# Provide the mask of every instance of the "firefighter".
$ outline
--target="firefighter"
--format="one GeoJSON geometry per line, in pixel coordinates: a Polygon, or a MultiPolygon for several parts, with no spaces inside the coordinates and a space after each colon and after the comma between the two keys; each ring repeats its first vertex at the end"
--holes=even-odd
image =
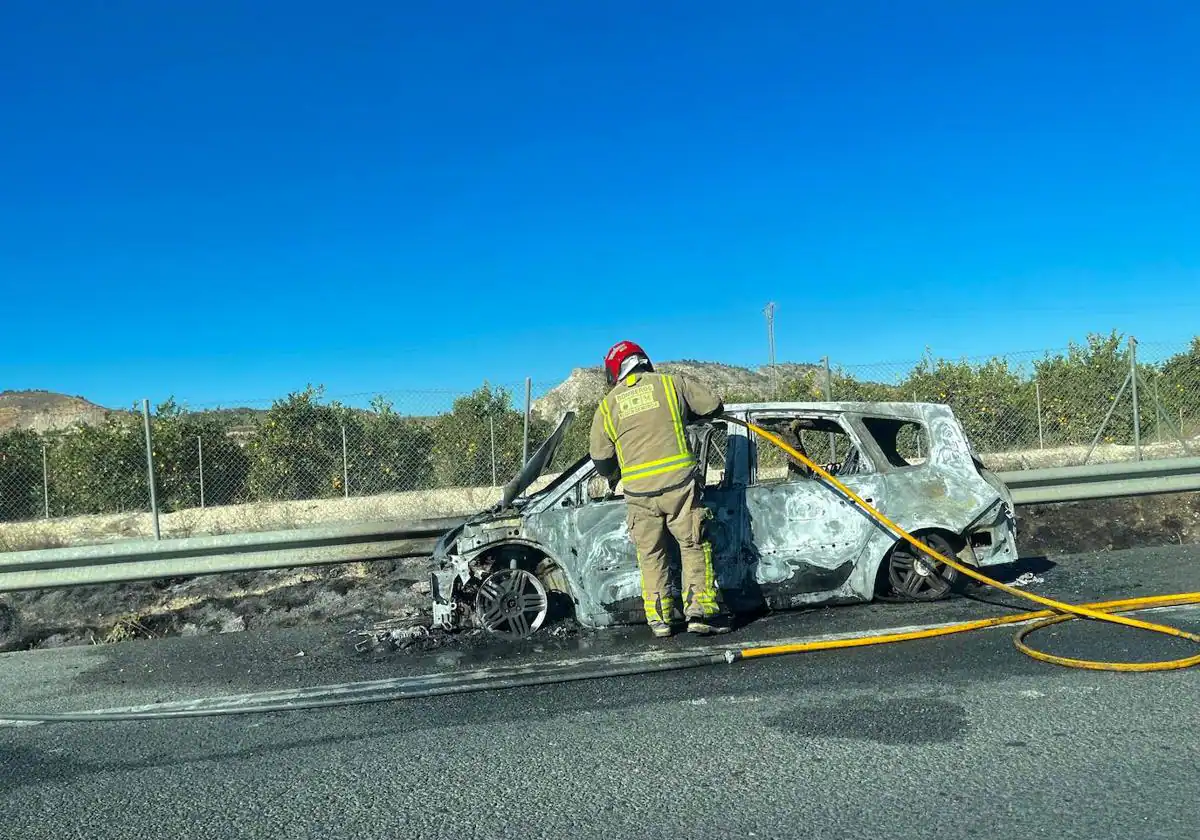
{"type": "Polygon", "coordinates": [[[642,582],[642,596],[648,625],[656,637],[670,637],[678,610],[671,591],[668,559],[669,537],[678,544],[681,562],[682,611],[690,633],[706,634],[727,632],[732,628],[719,606],[710,542],[705,535],[705,522],[711,514],[702,504],[697,460],[691,449],[685,427],[689,422],[714,416],[723,410],[722,401],[710,389],[694,380],[656,373],[646,352],[634,342],[622,341],[611,348],[604,361],[610,391],[601,401],[590,429],[590,454],[601,475],[613,486],[623,479],[629,532],[636,549],[642,582]]]}

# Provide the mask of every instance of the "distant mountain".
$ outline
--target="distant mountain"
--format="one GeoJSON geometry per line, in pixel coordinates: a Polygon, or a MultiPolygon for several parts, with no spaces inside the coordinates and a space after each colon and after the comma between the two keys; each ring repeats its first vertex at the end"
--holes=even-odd
{"type": "MultiPolygon", "coordinates": [[[[771,399],[775,377],[782,383],[818,369],[817,365],[801,364],[778,364],[773,369],[768,367],[753,369],[717,363],[686,360],[655,365],[660,372],[688,375],[708,385],[724,398],[733,396],[771,399]]],[[[534,402],[533,409],[539,416],[554,422],[566,411],[594,407],[607,390],[603,368],[576,368],[567,379],[534,402]]]]}
{"type": "Polygon", "coordinates": [[[71,396],[40,390],[0,391],[0,433],[21,429],[26,429],[41,432],[55,431],[79,424],[94,424],[101,423],[110,410],[77,396],[71,396]]]}

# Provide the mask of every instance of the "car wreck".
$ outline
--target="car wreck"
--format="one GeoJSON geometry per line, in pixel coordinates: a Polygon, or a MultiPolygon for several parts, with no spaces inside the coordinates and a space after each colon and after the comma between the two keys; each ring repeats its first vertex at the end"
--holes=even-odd
{"type": "MultiPolygon", "coordinates": [[[[738,423],[720,419],[688,427],[698,461],[717,581],[725,607],[735,615],[869,601],[882,596],[920,601],[947,598],[957,583],[957,572],[924,556],[882,526],[800,462],[738,423]]],[[[550,464],[574,415],[569,413],[504,490],[498,503],[445,534],[435,548],[430,580],[434,626],[446,630],[480,626],[497,635],[519,638],[533,634],[549,620],[568,616],[587,628],[644,623],[639,569],[627,528],[622,486],[612,488],[585,456],[533,492],[529,490],[550,464]]],[[[911,534],[936,551],[978,568],[1017,560],[1015,521],[1011,493],[977,458],[951,408],[940,403],[743,403],[726,407],[725,417],[750,422],[782,437],[911,534]]]]}

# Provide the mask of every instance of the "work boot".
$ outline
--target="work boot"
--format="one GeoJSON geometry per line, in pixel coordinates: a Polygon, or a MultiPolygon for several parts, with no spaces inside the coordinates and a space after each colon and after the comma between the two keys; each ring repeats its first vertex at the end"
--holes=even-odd
{"type": "Polygon", "coordinates": [[[700,635],[715,635],[729,633],[733,629],[730,620],[725,616],[718,615],[709,617],[690,617],[687,626],[688,632],[700,635]]]}
{"type": "Polygon", "coordinates": [[[669,624],[656,620],[650,620],[648,624],[654,636],[658,638],[670,638],[673,634],[673,627],[669,624]]]}

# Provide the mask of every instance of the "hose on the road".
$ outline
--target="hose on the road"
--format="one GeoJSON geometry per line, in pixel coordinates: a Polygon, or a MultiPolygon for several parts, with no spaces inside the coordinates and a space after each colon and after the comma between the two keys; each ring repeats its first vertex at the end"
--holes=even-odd
{"type": "Polygon", "coordinates": [[[0,721],[33,722],[103,722],[207,717],[309,710],[550,684],[662,672],[790,654],[872,646],[945,636],[1013,624],[1025,624],[1013,639],[1019,651],[1037,660],[1073,668],[1129,672],[1164,671],[1200,665],[1200,655],[1162,661],[1125,663],[1069,658],[1033,649],[1024,641],[1031,633],[1057,623],[1084,618],[1148,631],[1200,643],[1200,635],[1169,626],[1126,617],[1119,613],[1200,603],[1200,592],[1163,595],[1075,605],[1040,596],[993,580],[967,565],[934,550],[896,524],[819,465],[770,432],[754,424],[724,415],[723,419],[744,426],[799,460],[876,522],[932,559],[978,582],[1049,609],[922,629],[853,638],[828,639],[791,644],[686,651],[655,660],[615,662],[596,669],[574,671],[546,669],[500,675],[466,672],[430,685],[411,687],[380,686],[315,688],[307,698],[298,690],[294,699],[201,704],[176,704],[175,708],[31,714],[0,712],[0,721]]]}
{"type": "MultiPolygon", "coordinates": [[[[1187,668],[1200,663],[1200,654],[1177,659],[1151,662],[1114,662],[1071,658],[1048,653],[1030,647],[1024,640],[1033,632],[1052,625],[1077,618],[1085,618],[1134,628],[1200,643],[1200,635],[1174,627],[1118,615],[1118,609],[1200,603],[1200,592],[1128,600],[1115,605],[1074,605],[1041,596],[991,579],[970,566],[936,551],[902,528],[811,459],[771,432],[752,423],[723,414],[721,419],[743,426],[774,444],[809,468],[829,485],[855,504],[875,522],[932,559],[971,579],[1011,595],[1049,608],[1049,612],[971,622],[953,627],[858,639],[839,647],[861,646],[933,637],[1036,618],[1042,619],[1019,631],[1014,639],[1017,649],[1034,659],[1066,667],[1129,672],[1163,671],[1187,668]]],[[[735,653],[735,660],[790,654],[828,648],[802,643],[742,648],[735,653]]]]}

